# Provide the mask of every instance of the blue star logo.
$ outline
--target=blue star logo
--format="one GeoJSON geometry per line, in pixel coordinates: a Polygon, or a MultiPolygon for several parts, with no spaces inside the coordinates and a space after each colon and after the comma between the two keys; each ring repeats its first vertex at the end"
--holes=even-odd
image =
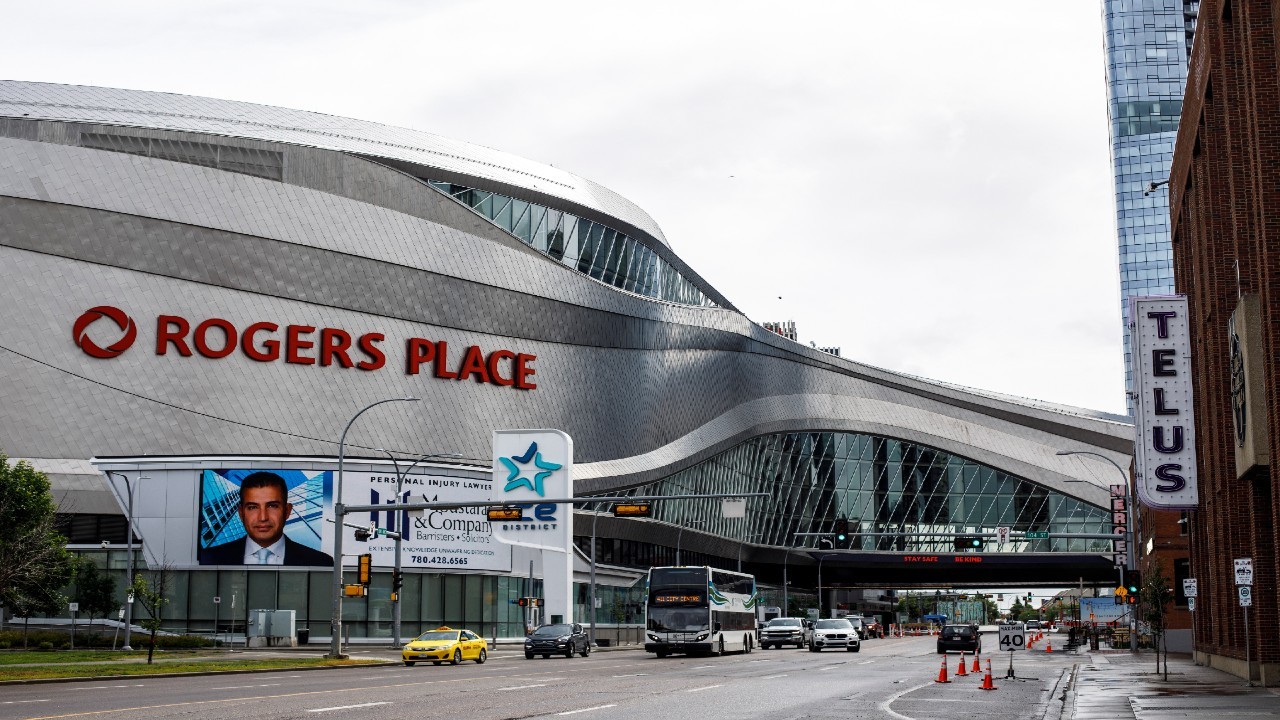
{"type": "Polygon", "coordinates": [[[537,443],[533,442],[523,455],[500,458],[500,462],[506,467],[509,473],[503,492],[509,492],[524,485],[540,496],[545,496],[543,482],[553,471],[561,469],[562,465],[544,460],[538,449],[537,443]],[[525,475],[525,469],[521,466],[528,466],[531,461],[535,471],[531,479],[525,475]]]}

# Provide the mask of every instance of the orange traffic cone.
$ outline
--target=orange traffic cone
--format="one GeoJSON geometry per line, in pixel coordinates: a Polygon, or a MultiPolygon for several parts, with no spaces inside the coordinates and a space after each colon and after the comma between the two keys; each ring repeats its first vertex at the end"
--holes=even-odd
{"type": "Polygon", "coordinates": [[[1051,640],[1047,643],[1045,651],[1047,654],[1051,654],[1053,652],[1052,648],[1052,644],[1051,640]]]}
{"type": "Polygon", "coordinates": [[[985,690],[994,690],[999,689],[993,684],[991,670],[991,662],[988,658],[986,672],[980,689],[985,690]]]}
{"type": "Polygon", "coordinates": [[[942,659],[939,675],[935,681],[937,683],[948,683],[952,682],[948,679],[946,658],[945,655],[942,659]]]}
{"type": "Polygon", "coordinates": [[[959,664],[956,673],[955,673],[957,677],[962,676],[967,676],[968,674],[966,667],[966,661],[964,652],[962,651],[959,664]]]}
{"type": "Polygon", "coordinates": [[[976,674],[981,672],[980,661],[980,648],[975,654],[972,667],[972,672],[976,674]]]}

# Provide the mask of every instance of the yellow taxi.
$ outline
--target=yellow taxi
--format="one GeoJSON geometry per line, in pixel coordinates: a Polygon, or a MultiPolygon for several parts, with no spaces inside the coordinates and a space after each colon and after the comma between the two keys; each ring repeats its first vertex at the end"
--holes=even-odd
{"type": "Polygon", "coordinates": [[[410,667],[421,661],[429,661],[438,666],[447,661],[455,666],[464,660],[474,660],[478,665],[487,661],[487,644],[485,640],[469,630],[451,628],[443,626],[424,633],[407,644],[402,651],[402,659],[405,665],[410,667]]]}

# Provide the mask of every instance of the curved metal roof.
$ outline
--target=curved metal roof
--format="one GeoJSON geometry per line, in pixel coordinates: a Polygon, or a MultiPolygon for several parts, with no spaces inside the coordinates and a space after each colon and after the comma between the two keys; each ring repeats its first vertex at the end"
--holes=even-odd
{"type": "Polygon", "coordinates": [[[58,121],[79,122],[198,133],[279,142],[402,161],[525,188],[575,203],[619,219],[670,247],[656,222],[634,203],[603,186],[569,172],[494,149],[415,130],[331,115],[242,102],[168,93],[45,83],[0,80],[0,116],[58,121]]]}

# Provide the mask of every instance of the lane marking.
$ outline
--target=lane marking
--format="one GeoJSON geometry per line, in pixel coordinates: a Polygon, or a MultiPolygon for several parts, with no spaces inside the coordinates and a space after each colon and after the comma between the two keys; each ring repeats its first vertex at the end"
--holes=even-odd
{"type": "Polygon", "coordinates": [[[838,664],[836,665],[829,665],[825,667],[820,668],[816,671],[827,671],[835,669],[841,666],[838,664]]]}
{"type": "Polygon", "coordinates": [[[779,675],[774,675],[762,677],[761,679],[776,679],[781,678],[788,677],[788,674],[777,674],[779,675]]]}
{"type": "Polygon", "coordinates": [[[702,666],[697,666],[690,668],[695,670],[698,669],[707,669],[717,667],[714,665],[706,665],[702,666]]]}
{"type": "Polygon", "coordinates": [[[715,685],[707,686],[686,690],[686,692],[697,692],[711,689],[721,687],[724,685],[722,684],[717,684],[715,685]]]}
{"type": "Polygon", "coordinates": [[[33,700],[6,701],[0,702],[0,704],[17,704],[30,703],[49,702],[51,699],[31,699],[33,700]]]}
{"type": "Polygon", "coordinates": [[[388,701],[382,701],[380,702],[373,702],[353,705],[329,707],[328,708],[310,709],[306,712],[316,713],[369,707],[393,704],[388,701]]]}
{"type": "Polygon", "coordinates": [[[533,688],[544,687],[548,686],[545,683],[541,684],[534,684],[528,685],[497,688],[496,691],[509,691],[526,689],[533,688]]]}
{"type": "Polygon", "coordinates": [[[563,716],[609,708],[616,707],[616,704],[607,704],[603,705],[556,713],[557,716],[563,716]]]}
{"type": "Polygon", "coordinates": [[[258,687],[272,687],[282,685],[282,683],[271,683],[269,684],[251,685],[231,686],[208,688],[208,690],[219,690],[244,689],[258,687]]]}
{"type": "Polygon", "coordinates": [[[900,720],[916,720],[916,719],[897,712],[891,709],[890,705],[898,699],[909,693],[932,685],[932,683],[922,683],[922,684],[909,688],[903,690],[889,697],[878,705],[879,709],[891,716],[900,720]]]}
{"type": "MultiPolygon", "coordinates": [[[[373,686],[365,686],[285,693],[271,695],[192,701],[144,706],[137,706],[91,711],[76,712],[29,718],[25,720],[60,720],[64,718],[81,717],[181,707],[284,698],[386,689],[438,684],[453,684],[495,679],[506,680],[521,677],[532,677],[546,675],[550,672],[536,672],[520,675],[496,675],[436,680],[417,681],[373,686]]],[[[546,679],[564,679],[562,678],[542,678],[546,679]]],[[[629,665],[621,665],[617,667],[626,667],[629,665]]]]}
{"type": "Polygon", "coordinates": [[[875,661],[870,660],[866,660],[858,663],[859,665],[863,665],[870,664],[875,661]]]}
{"type": "Polygon", "coordinates": [[[647,673],[632,673],[628,674],[613,675],[612,677],[615,678],[640,677],[649,675],[647,673]]]}

